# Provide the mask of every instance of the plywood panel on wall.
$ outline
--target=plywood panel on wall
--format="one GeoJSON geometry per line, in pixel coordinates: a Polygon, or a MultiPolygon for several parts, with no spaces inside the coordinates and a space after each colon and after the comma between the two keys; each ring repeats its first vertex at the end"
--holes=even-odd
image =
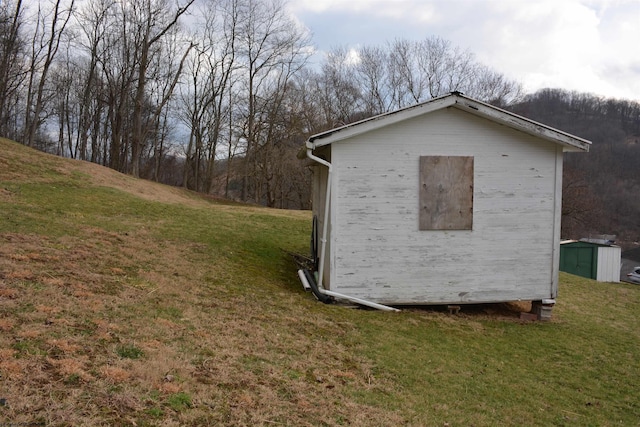
{"type": "Polygon", "coordinates": [[[473,225],[473,179],[474,167],[473,156],[420,156],[420,180],[419,201],[420,205],[419,224],[420,230],[471,230],[473,225]]]}

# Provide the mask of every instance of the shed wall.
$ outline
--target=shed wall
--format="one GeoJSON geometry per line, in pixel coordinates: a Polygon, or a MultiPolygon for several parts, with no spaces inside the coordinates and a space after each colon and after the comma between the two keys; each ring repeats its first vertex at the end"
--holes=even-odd
{"type": "Polygon", "coordinates": [[[456,109],[444,109],[332,144],[334,175],[333,202],[333,229],[331,235],[331,289],[350,295],[378,302],[394,304],[509,301],[554,298],[557,290],[557,263],[559,239],[558,179],[562,174],[562,151],[560,146],[516,131],[456,109]],[[473,230],[420,231],[418,224],[418,188],[419,158],[426,155],[474,157],[473,230]]]}
{"type": "Polygon", "coordinates": [[[597,273],[596,280],[603,282],[620,282],[621,252],[621,248],[616,246],[603,246],[598,248],[597,273]]]}

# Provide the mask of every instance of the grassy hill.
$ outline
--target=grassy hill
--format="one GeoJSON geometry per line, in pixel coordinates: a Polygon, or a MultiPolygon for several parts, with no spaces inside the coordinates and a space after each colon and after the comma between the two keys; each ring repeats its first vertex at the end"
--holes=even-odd
{"type": "Polygon", "coordinates": [[[135,179],[95,165],[49,156],[0,139],[0,422],[36,425],[229,425],[354,426],[637,425],[640,414],[637,380],[640,376],[640,286],[600,283],[562,274],[559,300],[550,323],[522,322],[504,306],[471,307],[454,316],[440,310],[413,309],[390,313],[323,305],[301,289],[289,252],[307,253],[310,215],[212,201],[181,190],[135,179]]]}

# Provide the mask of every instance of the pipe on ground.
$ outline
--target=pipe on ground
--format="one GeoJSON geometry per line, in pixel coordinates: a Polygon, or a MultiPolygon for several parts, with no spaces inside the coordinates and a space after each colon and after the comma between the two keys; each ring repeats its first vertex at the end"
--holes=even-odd
{"type": "Polygon", "coordinates": [[[343,299],[362,305],[384,311],[388,311],[399,312],[399,309],[381,304],[355,297],[319,288],[316,283],[312,273],[308,270],[299,269],[298,272],[299,277],[302,283],[304,288],[310,288],[314,294],[321,302],[328,303],[333,302],[333,298],[343,299]]]}

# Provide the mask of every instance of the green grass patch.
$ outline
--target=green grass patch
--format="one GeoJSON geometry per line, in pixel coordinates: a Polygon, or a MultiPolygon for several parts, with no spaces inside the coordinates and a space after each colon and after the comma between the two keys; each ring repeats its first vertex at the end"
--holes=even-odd
{"type": "Polygon", "coordinates": [[[35,339],[23,338],[15,341],[11,347],[16,351],[16,357],[21,358],[26,358],[29,356],[40,356],[48,354],[43,348],[43,342],[39,339],[35,339]]]}
{"type": "Polygon", "coordinates": [[[134,345],[123,345],[116,348],[116,353],[119,357],[129,359],[138,359],[144,357],[144,351],[138,347],[134,345]]]}
{"type": "Polygon", "coordinates": [[[163,416],[165,414],[164,413],[161,408],[154,407],[146,410],[145,411],[146,414],[154,418],[159,418],[163,416]]]}
{"type": "Polygon", "coordinates": [[[170,408],[176,411],[182,411],[191,408],[192,404],[192,400],[191,396],[187,393],[183,392],[173,394],[167,398],[167,403],[170,408]]]}

